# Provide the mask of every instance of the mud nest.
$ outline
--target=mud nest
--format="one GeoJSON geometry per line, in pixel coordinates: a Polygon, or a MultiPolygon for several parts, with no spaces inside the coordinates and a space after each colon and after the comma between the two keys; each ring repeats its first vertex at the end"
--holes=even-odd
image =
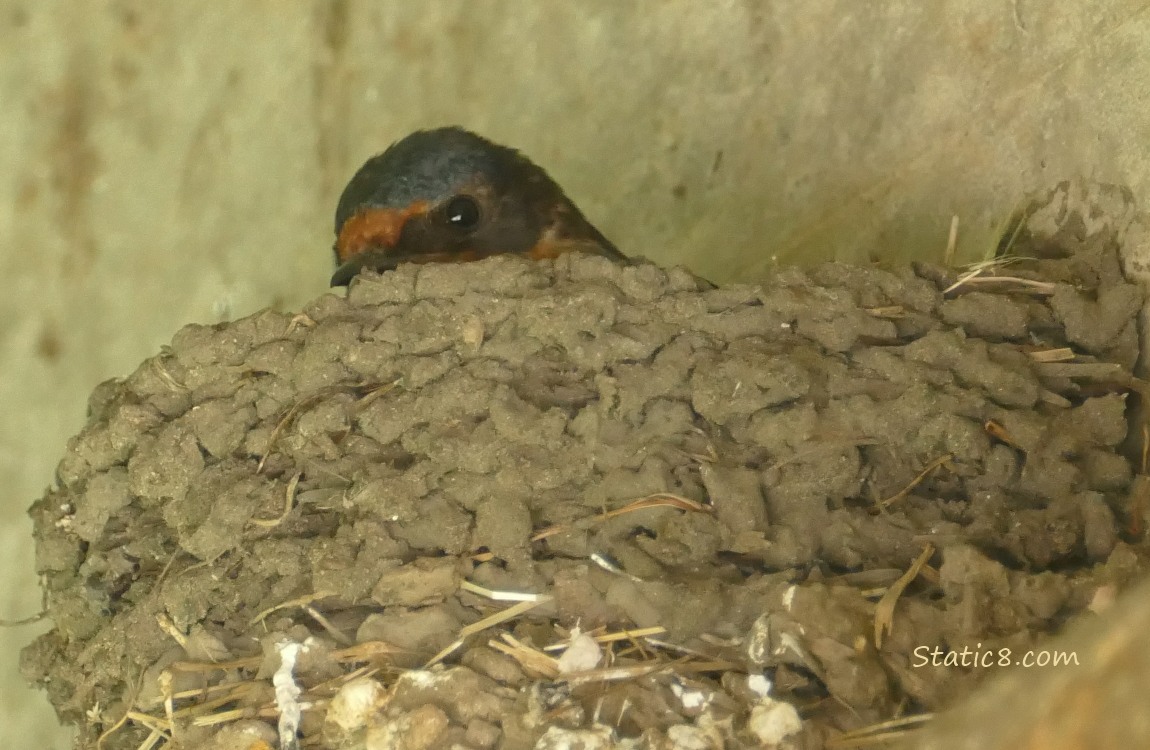
{"type": "Polygon", "coordinates": [[[229,324],[185,327],[162,353],[92,394],[88,426],[70,442],[53,488],[31,508],[52,629],[24,651],[24,672],[45,688],[63,721],[79,724],[81,744],[106,748],[303,746],[340,748],[821,747],[846,730],[951,704],[990,671],[920,656],[1006,648],[1022,655],[1087,607],[1100,587],[1122,585],[1143,567],[1142,510],[1128,503],[1139,470],[1117,449],[1127,437],[1142,291],[1123,276],[1113,226],[1063,208],[1056,235],[1039,241],[1023,232],[1015,245],[1039,256],[966,274],[925,265],[892,270],[834,264],[781,272],[768,284],[716,288],[684,271],[572,256],[538,263],[502,257],[463,266],[413,266],[357,280],[346,298],[325,294],[297,316],[267,311],[229,324]]]}

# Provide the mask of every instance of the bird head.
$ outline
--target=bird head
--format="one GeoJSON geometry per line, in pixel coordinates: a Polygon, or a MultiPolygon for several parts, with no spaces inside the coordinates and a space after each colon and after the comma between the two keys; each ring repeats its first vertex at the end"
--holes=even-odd
{"type": "Polygon", "coordinates": [[[334,286],[346,285],[361,269],[391,270],[401,263],[466,262],[504,253],[516,253],[536,258],[551,257],[575,249],[621,258],[617,250],[586,219],[545,171],[516,151],[459,128],[451,127],[415,132],[368,160],[355,174],[340,196],[335,218],[335,253],[337,269],[330,282],[334,286]]]}

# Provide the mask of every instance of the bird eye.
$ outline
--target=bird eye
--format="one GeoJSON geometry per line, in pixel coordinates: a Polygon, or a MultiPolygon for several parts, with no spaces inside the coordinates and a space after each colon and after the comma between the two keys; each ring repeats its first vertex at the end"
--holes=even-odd
{"type": "Polygon", "coordinates": [[[444,210],[444,215],[448,224],[453,228],[464,231],[473,229],[479,224],[481,217],[481,209],[476,200],[469,196],[461,195],[453,198],[448,202],[444,210]]]}

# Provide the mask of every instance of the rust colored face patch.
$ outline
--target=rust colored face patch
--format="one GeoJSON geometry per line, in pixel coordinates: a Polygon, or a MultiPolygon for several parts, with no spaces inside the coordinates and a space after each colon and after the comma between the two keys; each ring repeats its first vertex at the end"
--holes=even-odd
{"type": "Polygon", "coordinates": [[[349,218],[343,225],[339,233],[335,247],[338,259],[341,264],[368,250],[377,249],[385,252],[396,245],[405,224],[414,216],[427,214],[428,208],[426,202],[417,202],[401,210],[377,208],[369,208],[361,210],[349,218]]]}

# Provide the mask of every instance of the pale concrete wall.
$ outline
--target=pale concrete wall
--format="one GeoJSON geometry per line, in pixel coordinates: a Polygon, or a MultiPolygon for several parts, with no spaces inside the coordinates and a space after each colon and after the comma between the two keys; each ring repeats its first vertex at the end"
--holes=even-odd
{"type": "MultiPolygon", "coordinates": [[[[48,483],[65,440],[81,423],[86,395],[98,380],[128,372],[184,323],[239,316],[268,305],[296,307],[327,287],[332,206],[342,184],[362,159],[416,127],[457,122],[521,148],[549,169],[596,223],[625,250],[668,263],[682,262],[717,280],[759,277],[777,260],[941,254],[952,213],[961,216],[960,250],[968,259],[993,243],[995,228],[1023,193],[1075,174],[1126,184],[1150,203],[1149,140],[1150,20],[1144,0],[1046,4],[1029,0],[892,0],[883,3],[846,0],[518,3],[477,0],[185,3],[0,0],[0,485],[6,488],[1,549],[6,572],[0,616],[18,617],[38,609],[25,507],[48,483]]],[[[0,689],[0,746],[66,747],[42,700],[10,679],[0,689]]],[[[0,632],[0,674],[11,675],[31,627],[0,632]]]]}

